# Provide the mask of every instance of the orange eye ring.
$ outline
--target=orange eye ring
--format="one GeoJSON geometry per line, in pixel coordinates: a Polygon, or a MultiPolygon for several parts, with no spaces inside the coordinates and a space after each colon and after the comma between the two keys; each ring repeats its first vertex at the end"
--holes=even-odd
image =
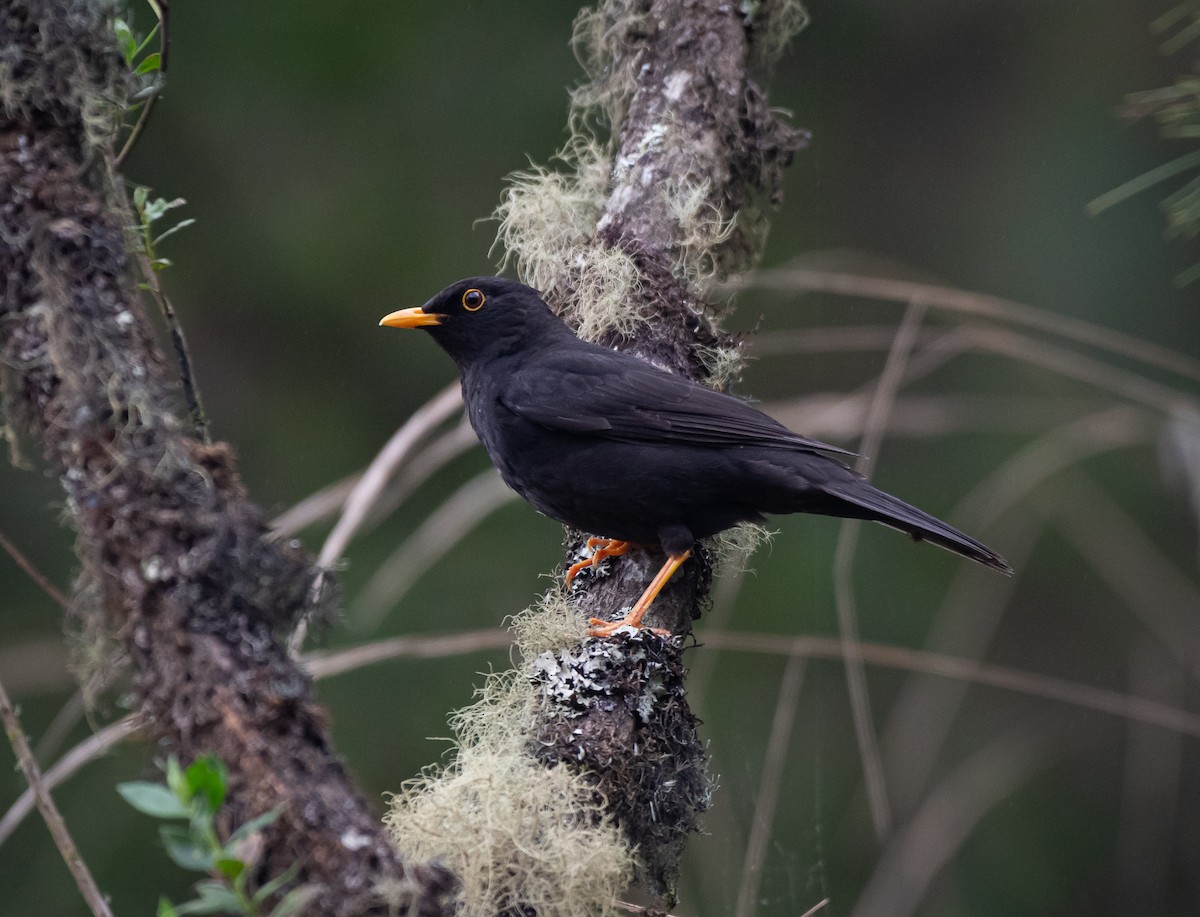
{"type": "Polygon", "coordinates": [[[475,312],[482,308],[486,301],[485,295],[478,289],[473,288],[467,290],[463,293],[461,302],[464,309],[471,312],[475,312]]]}

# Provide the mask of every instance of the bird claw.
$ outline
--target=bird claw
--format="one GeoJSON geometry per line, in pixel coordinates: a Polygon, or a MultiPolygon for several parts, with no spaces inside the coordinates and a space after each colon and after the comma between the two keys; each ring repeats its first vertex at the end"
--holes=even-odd
{"type": "Polygon", "coordinates": [[[571,565],[566,572],[564,586],[570,588],[576,576],[585,569],[590,568],[594,571],[598,571],[599,565],[602,561],[610,557],[620,557],[630,551],[632,544],[616,539],[589,537],[586,543],[586,550],[591,552],[583,559],[571,565]]]}
{"type": "Polygon", "coordinates": [[[620,631],[625,630],[632,634],[641,631],[648,631],[660,637],[668,637],[672,635],[670,630],[659,628],[641,626],[631,623],[626,618],[619,621],[608,621],[597,618],[590,618],[588,622],[588,636],[604,638],[612,636],[620,631]]]}

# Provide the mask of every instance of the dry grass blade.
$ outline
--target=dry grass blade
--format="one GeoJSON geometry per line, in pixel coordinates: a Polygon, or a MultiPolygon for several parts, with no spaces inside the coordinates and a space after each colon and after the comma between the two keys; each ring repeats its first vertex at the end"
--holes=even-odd
{"type": "MultiPolygon", "coordinates": [[[[854,650],[867,664],[960,680],[1160,726],[1189,736],[1200,737],[1200,715],[1154,701],[1047,675],[920,650],[862,642],[854,650]]],[[[699,635],[702,645],[721,650],[777,655],[800,655],[817,658],[842,659],[844,654],[840,639],[826,637],[731,632],[699,635]]]]}
{"type": "MultiPolygon", "coordinates": [[[[852,577],[852,567],[861,523],[846,519],[841,525],[835,553],[833,575],[838,625],[846,662],[846,674],[856,734],[873,825],[877,836],[882,839],[890,832],[892,821],[880,753],[872,715],[863,662],[855,652],[860,642],[852,577]]],[[[923,303],[913,301],[907,308],[872,399],[856,466],[859,471],[866,471],[869,456],[877,456],[888,417],[918,333],[925,310],[923,303]]]]}
{"type": "Polygon", "coordinates": [[[393,436],[368,467],[360,480],[347,497],[344,512],[323,545],[318,560],[319,565],[329,568],[338,560],[399,466],[406,461],[420,442],[434,429],[461,407],[462,399],[458,381],[445,388],[415,412],[393,436]]]}
{"type": "Polygon", "coordinates": [[[775,812],[777,806],[806,663],[802,657],[792,656],[788,661],[781,680],[769,739],[752,819],[752,828],[745,854],[735,913],[736,917],[750,917],[754,914],[761,873],[765,860],[775,812]]]}
{"type": "Polygon", "coordinates": [[[375,663],[402,658],[439,658],[507,647],[512,644],[512,636],[506,629],[490,628],[454,634],[426,636],[404,636],[377,641],[338,651],[323,651],[307,653],[304,658],[305,667],[314,679],[325,679],[356,670],[375,663]]]}
{"type": "Polygon", "coordinates": [[[1069,478],[1056,481],[1053,492],[1038,504],[1101,579],[1143,622],[1167,650],[1194,677],[1200,677],[1200,621],[1195,610],[1200,607],[1200,589],[1169,560],[1137,524],[1102,490],[1078,472],[1069,478]]]}
{"type": "Polygon", "coordinates": [[[848,273],[800,268],[783,268],[758,272],[746,280],[746,286],[788,291],[826,292],[840,295],[857,296],[906,303],[919,299],[931,307],[1007,322],[1044,331],[1134,359],[1200,383],[1200,361],[1164,347],[1082,320],[1052,313],[998,297],[931,284],[848,273]]]}
{"type": "Polygon", "coordinates": [[[929,883],[966,839],[979,821],[992,807],[1010,794],[1050,761],[1043,742],[1032,735],[1020,733],[993,739],[962,763],[937,786],[914,816],[886,847],[870,879],[851,912],[851,917],[906,917],[915,911],[929,883]]]}
{"type": "Polygon", "coordinates": [[[515,495],[493,469],[488,469],[462,485],[417,528],[389,557],[364,587],[350,614],[356,626],[368,630],[377,627],[389,609],[393,607],[434,562],[440,558],[490,513],[514,499],[515,495]]]}
{"type": "MultiPolygon", "coordinates": [[[[958,679],[950,682],[931,673],[921,673],[907,680],[892,704],[883,734],[882,745],[891,777],[889,786],[897,813],[911,813],[925,791],[950,730],[966,697],[971,681],[958,679]]],[[[985,653],[1018,585],[1014,577],[997,578],[989,571],[972,564],[960,564],[932,620],[924,649],[964,660],[980,660],[985,653]]],[[[1033,551],[1042,530],[1021,517],[994,531],[997,542],[1005,545],[1005,555],[1015,569],[1022,569],[1033,551]]]]}

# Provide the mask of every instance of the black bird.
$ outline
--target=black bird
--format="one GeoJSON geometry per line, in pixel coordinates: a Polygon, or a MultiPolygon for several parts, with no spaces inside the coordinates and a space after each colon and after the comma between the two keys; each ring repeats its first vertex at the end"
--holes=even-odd
{"type": "Polygon", "coordinates": [[[661,545],[669,559],[624,620],[619,622],[591,621],[591,634],[604,637],[626,624],[638,627],[647,608],[697,542],[743,521],[762,522],[765,515],[802,512],[877,521],[1008,574],[1012,570],[1000,555],[938,519],[870,485],[864,476],[824,453],[849,453],[797,434],[738,398],[717,392],[630,356],[577,338],[532,288],[501,277],[472,277],[449,286],[420,307],[393,312],[379,322],[384,326],[425,329],[458,364],[469,420],[507,484],[543,514],[578,529],[607,537],[590,539],[593,557],[570,568],[568,580],[583,567],[626,552],[630,545],[661,545]]]}

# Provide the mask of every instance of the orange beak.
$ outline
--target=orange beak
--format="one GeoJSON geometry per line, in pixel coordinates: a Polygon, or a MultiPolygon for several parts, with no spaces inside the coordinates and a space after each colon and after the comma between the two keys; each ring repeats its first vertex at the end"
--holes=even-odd
{"type": "Polygon", "coordinates": [[[380,320],[379,325],[400,328],[412,328],[439,325],[442,319],[439,315],[425,312],[421,306],[392,312],[380,320]]]}

